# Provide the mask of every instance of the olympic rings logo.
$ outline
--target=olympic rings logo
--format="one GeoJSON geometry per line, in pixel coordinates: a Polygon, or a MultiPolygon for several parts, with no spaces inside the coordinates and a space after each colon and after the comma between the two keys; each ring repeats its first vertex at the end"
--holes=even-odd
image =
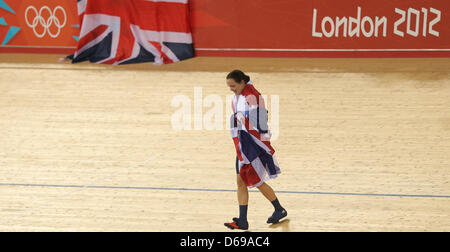
{"type": "Polygon", "coordinates": [[[62,28],[66,25],[67,20],[67,16],[65,10],[60,6],[55,7],[53,11],[47,6],[43,6],[39,11],[33,6],[29,6],[25,12],[25,20],[28,27],[32,28],[35,35],[39,38],[43,38],[47,32],[50,36],[50,37],[55,38],[59,36],[62,28]],[[61,21],[56,15],[58,10],[63,14],[64,18],[64,22],[61,23],[61,21]],[[32,23],[28,18],[28,14],[30,11],[34,12],[35,16],[32,20],[32,23]],[[51,33],[50,27],[54,24],[58,28],[56,33],[51,33]],[[36,29],[38,25],[44,28],[43,32],[39,33],[36,29]],[[49,13],[49,17],[46,21],[43,16],[44,11],[49,13]]]}

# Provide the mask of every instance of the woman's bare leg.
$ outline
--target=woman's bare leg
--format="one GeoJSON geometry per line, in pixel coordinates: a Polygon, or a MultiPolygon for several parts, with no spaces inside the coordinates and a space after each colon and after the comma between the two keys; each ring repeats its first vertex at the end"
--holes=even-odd
{"type": "Polygon", "coordinates": [[[287,216],[287,211],[282,207],[277,198],[274,191],[273,190],[270,186],[265,183],[262,184],[262,185],[258,187],[258,188],[265,197],[271,202],[275,209],[275,211],[272,215],[267,221],[267,223],[277,223],[283,218],[287,216]]]}
{"type": "Polygon", "coordinates": [[[247,213],[249,196],[248,189],[245,183],[242,179],[238,173],[237,178],[237,187],[238,187],[237,191],[239,206],[239,212],[238,225],[240,229],[244,229],[244,230],[248,229],[247,213]]]}
{"type": "Polygon", "coordinates": [[[264,183],[259,187],[258,188],[263,195],[271,202],[277,199],[275,193],[271,187],[265,183],[264,183]]]}
{"type": "Polygon", "coordinates": [[[237,176],[237,195],[239,206],[239,218],[233,218],[233,222],[231,223],[224,223],[228,228],[235,229],[239,229],[248,230],[249,224],[248,226],[247,216],[248,204],[249,196],[248,189],[245,183],[242,179],[238,173],[237,176]]]}
{"type": "Polygon", "coordinates": [[[248,205],[249,196],[248,189],[245,183],[242,179],[240,175],[238,173],[237,178],[237,193],[238,201],[239,205],[248,205]]]}

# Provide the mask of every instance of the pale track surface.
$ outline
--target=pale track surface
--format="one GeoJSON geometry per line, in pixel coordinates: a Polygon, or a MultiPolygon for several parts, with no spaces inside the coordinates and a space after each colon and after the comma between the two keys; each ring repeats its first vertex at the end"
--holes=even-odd
{"type": "MultiPolygon", "coordinates": [[[[226,96],[230,94],[225,83],[226,73],[237,68],[248,72],[258,90],[269,97],[268,108],[272,107],[271,97],[279,96],[279,138],[272,142],[283,173],[278,178],[269,182],[278,193],[278,197],[289,213],[288,219],[280,224],[269,226],[264,223],[274,208],[258,193],[250,193],[249,221],[251,231],[450,231],[450,59],[275,59],[253,58],[198,58],[162,67],[149,64],[122,66],[58,63],[59,55],[0,54],[0,231],[228,231],[222,224],[238,214],[235,191],[235,173],[234,164],[235,152],[229,132],[225,129],[227,118],[223,115],[223,130],[174,131],[170,118],[178,108],[170,106],[174,96],[182,94],[191,98],[193,107],[194,87],[202,87],[203,98],[214,93],[222,97],[224,114],[226,96]]],[[[204,114],[211,108],[204,107],[204,114]]]]}

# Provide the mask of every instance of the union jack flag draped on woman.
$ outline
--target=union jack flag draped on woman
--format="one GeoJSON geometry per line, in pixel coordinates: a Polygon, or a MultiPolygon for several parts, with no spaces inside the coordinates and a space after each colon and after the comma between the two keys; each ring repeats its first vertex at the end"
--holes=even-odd
{"type": "Polygon", "coordinates": [[[276,159],[274,156],[275,151],[270,143],[270,134],[267,123],[268,119],[268,113],[265,107],[264,100],[260,93],[256,90],[251,82],[248,82],[240,95],[234,95],[232,104],[234,113],[231,118],[231,133],[237,153],[239,174],[248,187],[258,187],[263,183],[269,179],[277,177],[281,172],[276,159]]]}
{"type": "Polygon", "coordinates": [[[78,0],[78,13],[80,17],[81,25],[80,37],[72,63],[75,63],[88,60],[95,63],[112,64],[125,64],[147,62],[155,62],[156,64],[171,63],[190,58],[194,56],[194,52],[188,14],[188,0],[78,0]]]}

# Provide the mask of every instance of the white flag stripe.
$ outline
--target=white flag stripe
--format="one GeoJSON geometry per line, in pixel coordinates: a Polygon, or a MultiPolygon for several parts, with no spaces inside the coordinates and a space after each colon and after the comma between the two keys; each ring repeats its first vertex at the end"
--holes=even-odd
{"type": "Polygon", "coordinates": [[[78,15],[80,15],[86,11],[86,8],[87,0],[82,0],[77,3],[78,15]]]}
{"type": "MultiPolygon", "coordinates": [[[[161,43],[161,51],[167,55],[172,61],[177,62],[179,61],[178,57],[166,46],[162,42],[186,43],[190,43],[187,41],[191,41],[192,44],[192,38],[191,34],[182,33],[168,32],[159,32],[143,30],[139,26],[131,25],[130,28],[139,40],[140,44],[146,48],[151,47],[149,48],[155,49],[153,45],[152,45],[147,41],[153,41],[161,43]]],[[[159,51],[158,53],[159,58],[161,58],[159,51]]],[[[153,53],[153,49],[151,52],[153,53]]],[[[156,63],[156,58],[155,61],[156,63]]]]}
{"type": "Polygon", "coordinates": [[[143,35],[150,41],[164,42],[181,43],[191,44],[192,42],[192,36],[190,33],[170,32],[161,32],[145,30],[141,30],[143,35]]]}

